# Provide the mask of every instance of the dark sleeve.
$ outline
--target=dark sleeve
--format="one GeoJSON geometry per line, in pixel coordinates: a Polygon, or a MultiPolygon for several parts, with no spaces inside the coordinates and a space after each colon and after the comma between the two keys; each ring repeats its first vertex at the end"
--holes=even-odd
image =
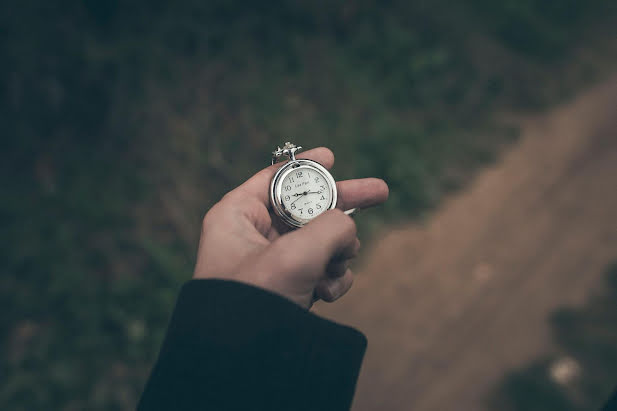
{"type": "Polygon", "coordinates": [[[617,388],[609,400],[604,406],[601,411],[617,411],[617,388]]]}
{"type": "Polygon", "coordinates": [[[184,285],[179,296],[162,348],[138,406],[139,411],[170,410],[346,410],[350,407],[367,340],[360,332],[318,317],[285,298],[260,289],[236,282],[217,280],[193,280],[184,285]]]}

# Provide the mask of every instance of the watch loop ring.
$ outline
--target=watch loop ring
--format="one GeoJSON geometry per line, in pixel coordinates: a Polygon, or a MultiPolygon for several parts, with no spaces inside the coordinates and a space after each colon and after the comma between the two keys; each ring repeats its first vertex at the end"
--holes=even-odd
{"type": "Polygon", "coordinates": [[[296,161],[295,154],[303,148],[301,146],[297,146],[290,142],[286,142],[283,147],[277,146],[276,150],[272,152],[271,165],[273,165],[277,162],[279,158],[283,156],[287,156],[290,161],[296,161]]]}

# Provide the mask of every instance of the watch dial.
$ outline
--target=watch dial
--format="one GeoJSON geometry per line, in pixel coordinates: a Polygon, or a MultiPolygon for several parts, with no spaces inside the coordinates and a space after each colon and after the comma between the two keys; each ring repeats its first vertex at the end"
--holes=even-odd
{"type": "Polygon", "coordinates": [[[313,168],[305,167],[298,167],[289,172],[282,181],[281,186],[281,199],[286,209],[290,213],[297,218],[306,219],[314,218],[328,209],[331,203],[331,187],[324,175],[320,172],[313,168]]]}

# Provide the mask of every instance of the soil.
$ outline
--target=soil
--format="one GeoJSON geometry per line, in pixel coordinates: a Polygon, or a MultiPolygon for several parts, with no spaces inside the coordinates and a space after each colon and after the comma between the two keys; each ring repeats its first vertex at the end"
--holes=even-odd
{"type": "Polygon", "coordinates": [[[367,335],[369,343],[354,401],[354,410],[487,410],[487,397],[508,371],[524,366],[537,357],[557,350],[551,339],[548,317],[558,308],[579,305],[602,287],[604,271],[617,257],[617,80],[616,76],[581,95],[572,101],[536,117],[520,120],[521,138],[492,166],[479,173],[471,184],[445,201],[424,223],[410,223],[393,229],[373,244],[349,294],[335,304],[317,304],[316,313],[357,328],[367,335]]]}

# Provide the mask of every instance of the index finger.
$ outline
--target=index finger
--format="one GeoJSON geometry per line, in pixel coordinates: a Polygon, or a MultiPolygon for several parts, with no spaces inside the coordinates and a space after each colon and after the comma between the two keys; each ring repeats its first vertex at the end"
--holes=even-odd
{"type": "Polygon", "coordinates": [[[364,178],[360,179],[346,180],[337,182],[338,199],[337,204],[337,208],[344,210],[356,208],[362,209],[378,205],[386,201],[389,194],[389,189],[387,184],[382,179],[374,178],[364,178]]]}
{"type": "MultiPolygon", "coordinates": [[[[281,162],[268,167],[260,171],[239,186],[235,190],[240,190],[251,195],[256,197],[266,205],[269,205],[269,185],[276,172],[286,162],[281,162]]],[[[330,149],[323,147],[319,147],[307,151],[298,155],[297,158],[302,159],[308,159],[316,161],[329,170],[334,164],[334,155],[330,149]]]]}

